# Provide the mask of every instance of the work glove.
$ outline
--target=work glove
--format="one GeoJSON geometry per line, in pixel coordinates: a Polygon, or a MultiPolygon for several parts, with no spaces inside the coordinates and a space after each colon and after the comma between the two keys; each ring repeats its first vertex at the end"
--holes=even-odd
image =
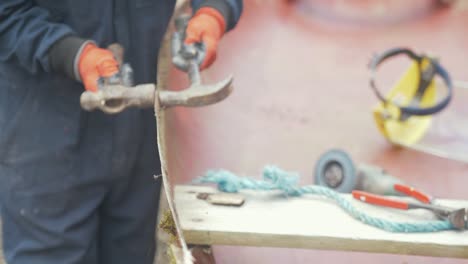
{"type": "Polygon", "coordinates": [[[101,77],[109,77],[114,75],[119,72],[119,66],[122,62],[122,50],[115,45],[109,45],[107,49],[99,48],[96,43],[91,40],[82,38],[75,36],[67,36],[53,43],[48,53],[51,71],[62,74],[72,79],[83,83],[86,90],[91,91],[98,91],[98,82],[101,77]],[[119,58],[114,58],[115,55],[119,58]]]}
{"type": "Polygon", "coordinates": [[[226,23],[222,14],[214,8],[210,7],[204,7],[199,9],[189,21],[187,25],[186,32],[185,44],[204,43],[206,49],[204,59],[200,66],[200,70],[203,70],[207,68],[216,60],[218,43],[226,31],[226,23]]]}
{"type": "Polygon", "coordinates": [[[92,43],[88,43],[83,49],[80,55],[78,62],[78,71],[85,88],[88,91],[92,91],[94,92],[98,90],[98,82],[101,77],[107,78],[113,76],[119,72],[119,64],[111,51],[107,49],[103,49],[98,47],[92,43]]]}

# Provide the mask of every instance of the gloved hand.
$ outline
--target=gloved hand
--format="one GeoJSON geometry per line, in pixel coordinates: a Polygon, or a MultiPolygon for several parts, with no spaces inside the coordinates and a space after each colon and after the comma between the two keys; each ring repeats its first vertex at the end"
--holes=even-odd
{"type": "Polygon", "coordinates": [[[113,54],[110,50],[100,48],[93,44],[86,44],[86,45],[81,53],[78,63],[78,70],[82,81],[84,85],[86,90],[91,91],[98,91],[98,79],[101,77],[109,77],[119,72],[119,65],[116,59],[113,54]]]}
{"type": "Polygon", "coordinates": [[[203,70],[210,66],[216,59],[217,48],[219,42],[226,30],[226,23],[222,14],[214,8],[208,7],[204,7],[199,9],[193,17],[189,20],[186,31],[186,38],[184,42],[187,44],[192,44],[198,42],[204,42],[206,49],[206,54],[199,70],[203,70]]]}

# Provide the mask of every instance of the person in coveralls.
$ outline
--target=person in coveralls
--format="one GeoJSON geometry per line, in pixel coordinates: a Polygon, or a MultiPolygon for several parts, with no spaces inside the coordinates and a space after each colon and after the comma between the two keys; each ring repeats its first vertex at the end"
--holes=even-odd
{"type": "MultiPolygon", "coordinates": [[[[153,175],[160,174],[159,158],[155,144],[155,124],[154,111],[150,109],[128,109],[116,115],[108,115],[100,111],[86,112],[81,109],[79,99],[83,90],[96,91],[99,78],[112,76],[119,71],[119,65],[111,52],[105,48],[112,43],[120,43],[125,50],[125,60],[133,69],[134,84],[156,83],[157,61],[158,50],[175,7],[175,0],[0,0],[0,196],[4,254],[8,264],[92,264],[96,263],[115,264],[149,264],[153,262],[155,251],[155,234],[160,186],[160,181],[155,181],[153,175]]],[[[201,65],[203,71],[215,61],[218,43],[226,33],[235,28],[243,10],[242,0],[191,0],[192,16],[187,27],[185,43],[204,42],[207,54],[201,65]]]]}

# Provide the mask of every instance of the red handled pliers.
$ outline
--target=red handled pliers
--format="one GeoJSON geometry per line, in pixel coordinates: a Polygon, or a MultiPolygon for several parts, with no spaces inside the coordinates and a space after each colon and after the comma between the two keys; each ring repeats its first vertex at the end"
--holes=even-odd
{"type": "Polygon", "coordinates": [[[426,209],[431,211],[437,215],[441,219],[450,221],[453,226],[458,229],[468,229],[468,209],[466,208],[455,209],[447,207],[435,205],[432,204],[433,198],[426,194],[411,187],[399,184],[395,184],[394,189],[399,192],[419,200],[421,203],[410,202],[388,198],[387,197],[357,190],[352,191],[352,196],[357,199],[363,202],[380,206],[388,207],[405,210],[412,209],[426,209]]]}

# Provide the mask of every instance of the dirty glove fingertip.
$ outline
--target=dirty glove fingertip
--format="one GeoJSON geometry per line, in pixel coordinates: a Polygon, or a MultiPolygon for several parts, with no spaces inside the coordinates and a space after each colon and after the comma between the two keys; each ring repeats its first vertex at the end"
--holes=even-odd
{"type": "Polygon", "coordinates": [[[210,56],[207,56],[200,67],[201,70],[205,70],[206,69],[212,65],[216,59],[216,54],[214,54],[210,56]]]}
{"type": "Polygon", "coordinates": [[[104,60],[98,64],[98,72],[100,76],[107,77],[113,76],[119,72],[119,66],[116,60],[112,59],[106,59],[108,60],[104,60]]]}
{"type": "Polygon", "coordinates": [[[213,64],[216,59],[217,55],[217,42],[216,40],[209,37],[205,37],[203,40],[204,45],[205,43],[206,49],[206,54],[203,62],[202,63],[201,68],[202,70],[207,68],[213,64]]]}
{"type": "Polygon", "coordinates": [[[199,34],[187,34],[186,39],[185,37],[184,43],[188,45],[191,44],[196,43],[201,41],[201,38],[199,34]]]}
{"type": "Polygon", "coordinates": [[[98,85],[99,75],[96,73],[91,73],[87,74],[83,81],[83,83],[85,87],[86,90],[89,91],[96,92],[98,89],[98,85]]]}

